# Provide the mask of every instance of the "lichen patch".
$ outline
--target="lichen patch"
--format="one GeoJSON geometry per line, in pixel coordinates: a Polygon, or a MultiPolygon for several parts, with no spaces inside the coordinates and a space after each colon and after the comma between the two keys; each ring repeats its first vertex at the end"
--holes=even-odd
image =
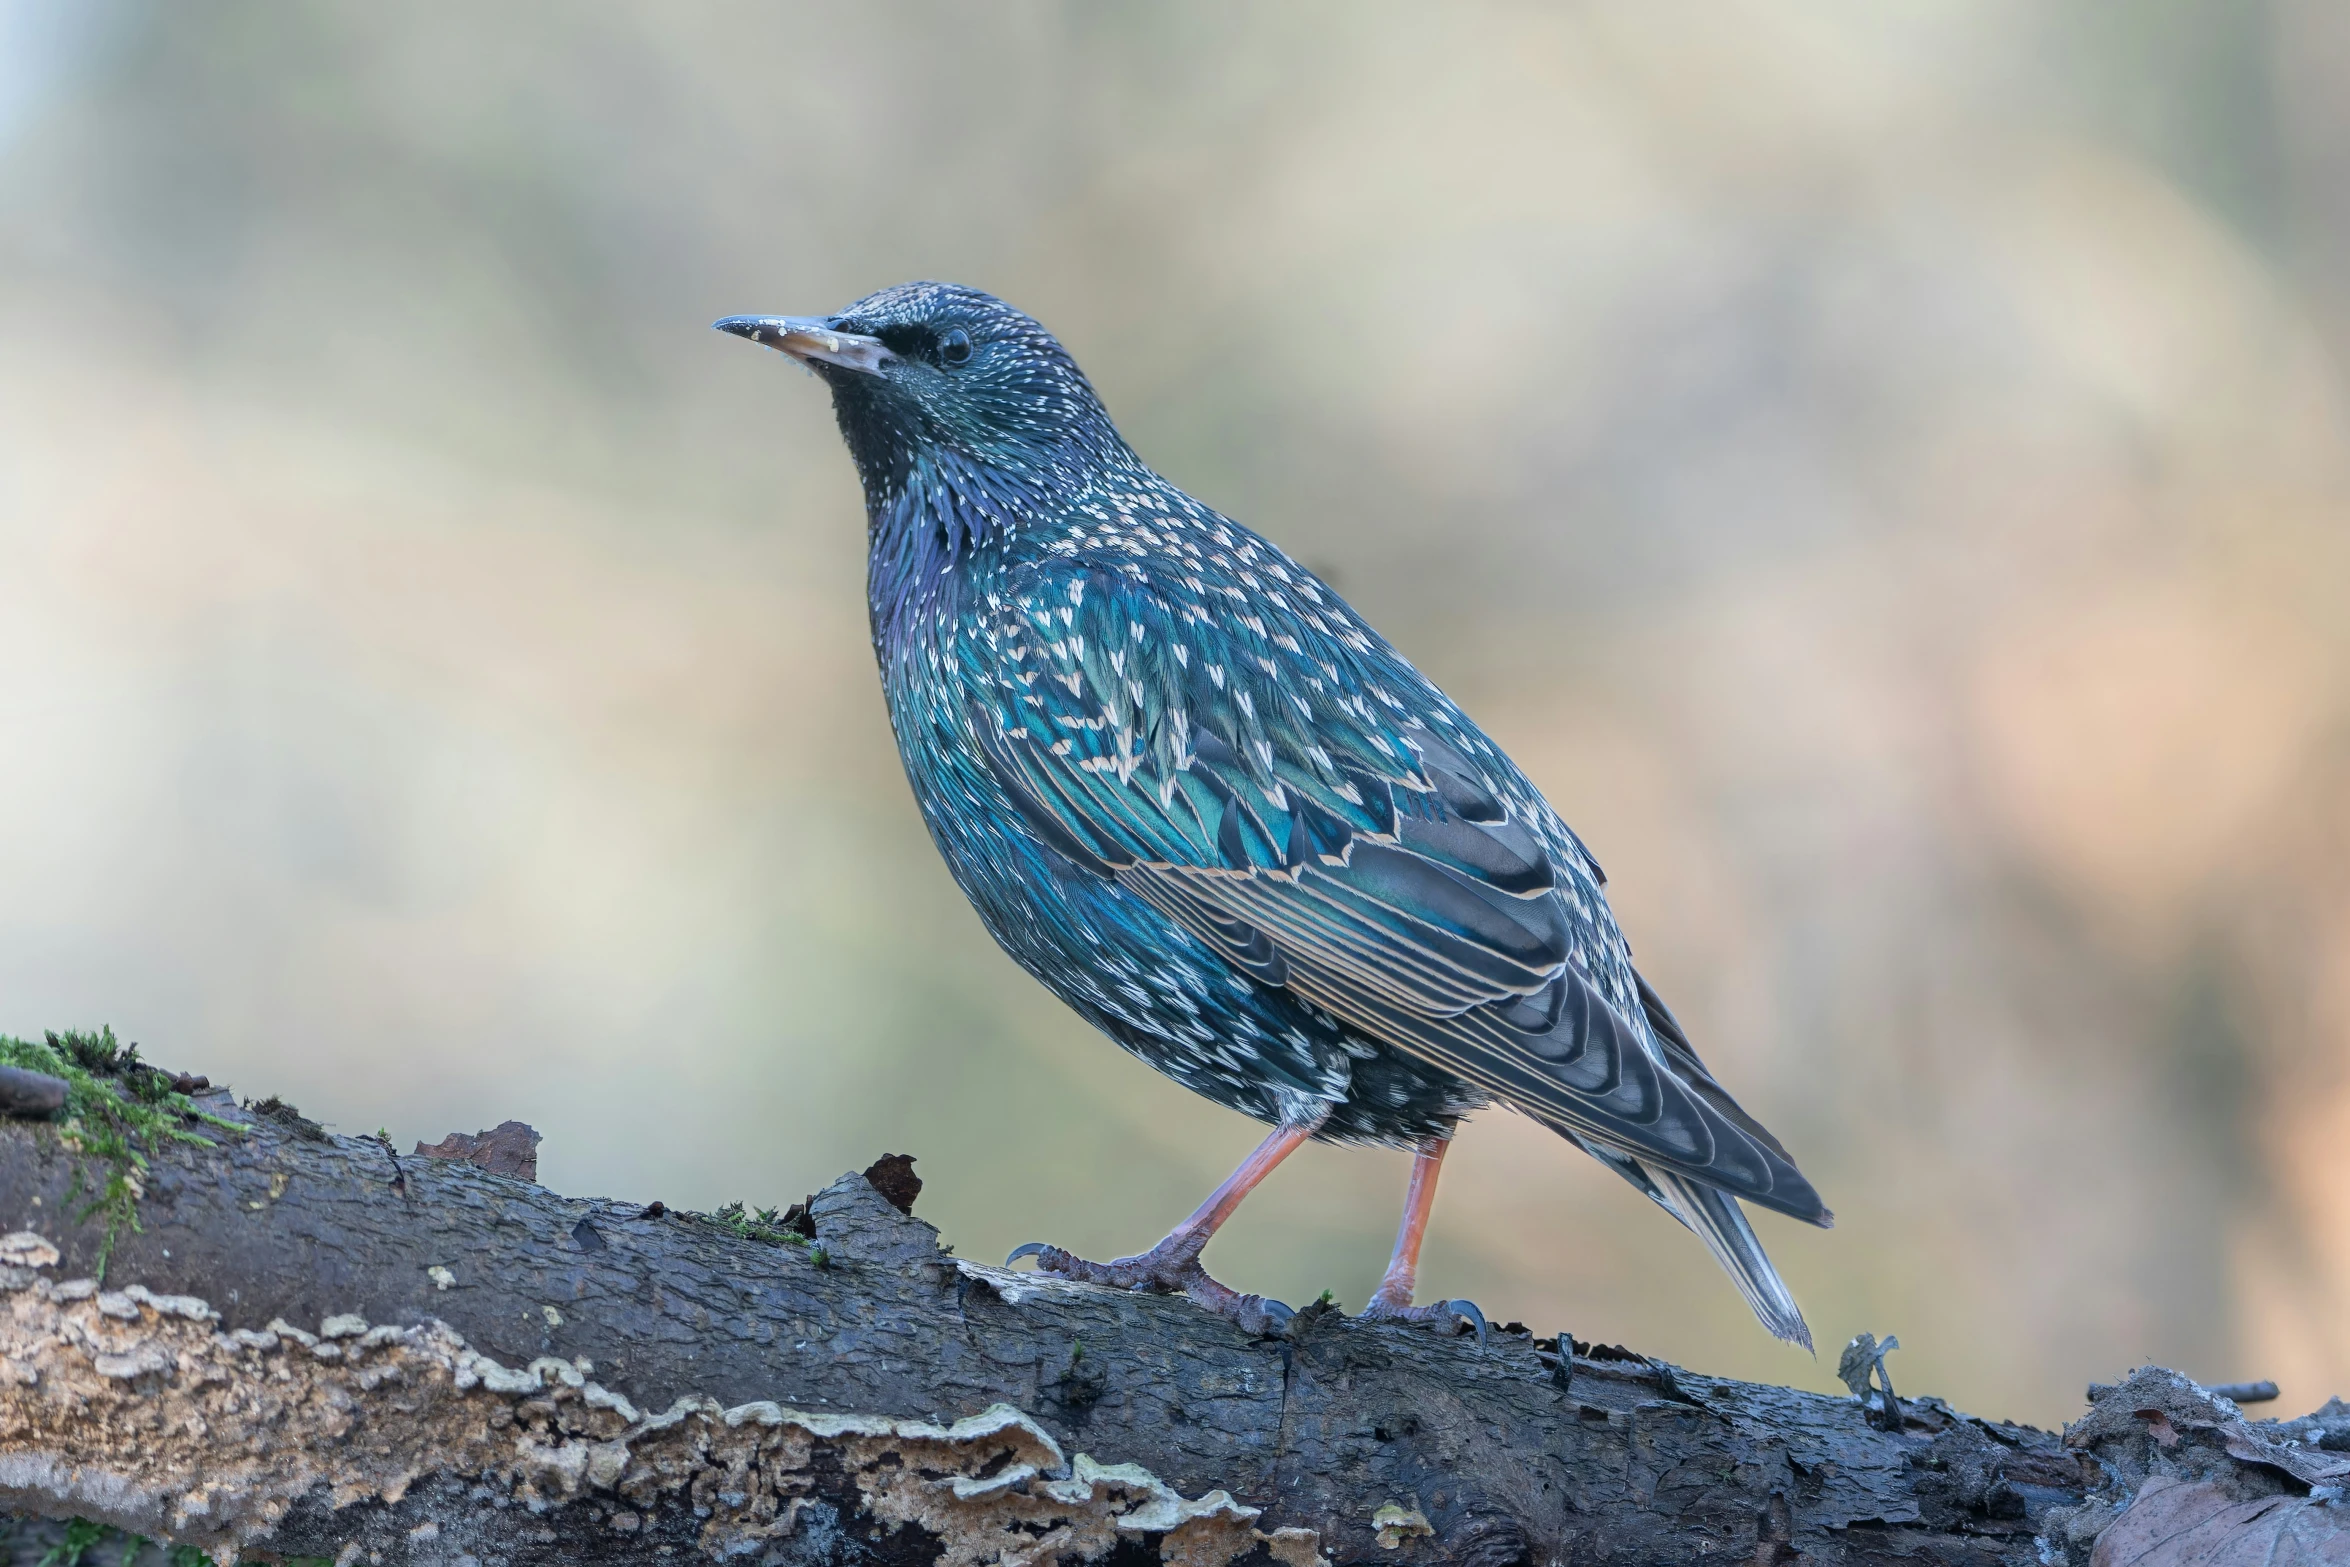
{"type": "Polygon", "coordinates": [[[816,1413],[765,1400],[731,1407],[690,1395],[653,1414],[590,1380],[584,1364],[547,1356],[515,1369],[476,1352],[447,1324],[371,1325],[357,1312],[331,1316],[311,1332],[279,1319],[264,1329],[223,1329],[213,1308],[199,1298],[47,1278],[56,1253],[35,1235],[0,1236],[0,1398],[0,1508],[76,1514],[211,1551],[221,1562],[265,1538],[297,1503],[323,1488],[337,1509],[368,1501],[396,1502],[427,1476],[448,1476],[491,1486],[504,1503],[539,1512],[587,1500],[609,1509],[608,1527],[624,1533],[690,1514],[703,1550],[718,1559],[791,1535],[812,1501],[850,1502],[883,1528],[919,1527],[937,1538],[941,1567],[1025,1567],[1102,1558],[1122,1541],[1153,1541],[1171,1567],[1220,1567],[1261,1545],[1284,1567],[1323,1567],[1318,1537],[1308,1530],[1260,1531],[1260,1513],[1220,1490],[1189,1499],[1145,1469],[1066,1452],[1046,1428],[1007,1403],[947,1425],[868,1414],[816,1413]]]}
{"type": "Polygon", "coordinates": [[[1377,1543],[1384,1550],[1396,1550],[1407,1540],[1433,1536],[1435,1531],[1425,1516],[1417,1508],[1408,1508],[1397,1502],[1388,1502],[1375,1511],[1371,1520],[1377,1543]]]}

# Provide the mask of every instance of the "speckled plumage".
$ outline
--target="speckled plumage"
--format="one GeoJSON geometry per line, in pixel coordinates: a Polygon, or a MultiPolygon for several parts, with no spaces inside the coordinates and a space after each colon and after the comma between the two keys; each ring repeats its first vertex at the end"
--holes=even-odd
{"type": "Polygon", "coordinates": [[[1080,370],[1040,325],[982,292],[912,283],[876,294],[820,324],[885,344],[884,370],[812,362],[828,384],[868,499],[873,642],[905,770],[937,846],[989,929],[1014,959],[1114,1041],[1197,1092],[1267,1123],[1318,1123],[1322,1139],[1397,1145],[1446,1136],[1464,1112],[1500,1100],[1569,1136],[1705,1237],[1773,1331],[1799,1338],[1803,1324],[1730,1196],[1824,1223],[1828,1215],[1783,1148],[1714,1081],[1631,961],[1593,857],[1508,757],[1326,585],[1271,544],[1152,473],[1121,439],[1080,370]]]}

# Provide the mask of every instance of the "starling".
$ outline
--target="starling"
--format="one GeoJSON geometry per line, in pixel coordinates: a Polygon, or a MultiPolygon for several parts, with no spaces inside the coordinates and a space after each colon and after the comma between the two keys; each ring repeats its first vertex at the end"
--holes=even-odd
{"type": "Polygon", "coordinates": [[[1453,1324],[1477,1313],[1465,1300],[1414,1306],[1416,1264],[1443,1155],[1462,1115],[1496,1101],[1531,1116],[1598,1159],[1699,1235],[1770,1332],[1809,1348],[1805,1320],[1753,1234],[1741,1200],[1825,1226],[1833,1219],[1782,1145],[1709,1074],[1674,1015],[1634,968],[1595,859],[1508,756],[1311,571],[1144,466],[1064,347],[1028,315],[969,287],[914,282],[880,291],[827,318],[732,316],[716,327],[786,353],[826,382],[867,501],[871,633],[902,762],[934,842],[991,933],[1015,961],[1116,1043],[1194,1091],[1274,1128],[1236,1172],[1150,1252],[1097,1264],[1045,1245],[1021,1247],[1045,1271],[1129,1289],[1180,1291],[1252,1328],[1280,1321],[1287,1308],[1221,1286],[1199,1264],[1204,1245],[1250,1190],[1306,1139],[1415,1150],[1395,1251],[1366,1316],[1453,1324]]]}

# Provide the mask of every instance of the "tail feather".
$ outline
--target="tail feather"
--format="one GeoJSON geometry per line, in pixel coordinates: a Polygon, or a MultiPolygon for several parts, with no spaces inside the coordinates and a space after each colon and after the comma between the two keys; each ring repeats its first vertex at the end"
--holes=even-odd
{"type": "MultiPolygon", "coordinates": [[[[1545,1123],[1611,1169],[1700,1237],[1765,1327],[1776,1336],[1813,1352],[1812,1338],[1797,1303],[1765,1253],[1737,1197],[1704,1179],[1714,1160],[1675,1169],[1603,1142],[1560,1119],[1542,1116],[1545,1123]]],[[[1748,1198],[1823,1227],[1833,1227],[1834,1217],[1797,1169],[1781,1142],[1737,1103],[1706,1068],[1676,1018],[1644,977],[1633,977],[1659,1065],[1733,1130],[1776,1159],[1780,1167],[1767,1195],[1757,1192],[1748,1198]]],[[[1736,1185],[1747,1187],[1730,1169],[1721,1170],[1736,1185]]]]}
{"type": "Polygon", "coordinates": [[[1800,1309],[1764,1251],[1737,1199],[1717,1189],[1643,1162],[1619,1150],[1591,1141],[1571,1129],[1553,1128],[1616,1173],[1699,1236],[1727,1273],[1764,1326],[1776,1336],[1816,1353],[1800,1309]]]}
{"type": "Polygon", "coordinates": [[[1651,1169],[1647,1172],[1666,1206],[1701,1239],[1728,1274],[1764,1326],[1776,1336],[1813,1352],[1812,1338],[1794,1297],[1771,1263],[1738,1201],[1722,1191],[1668,1171],[1651,1169]]]}

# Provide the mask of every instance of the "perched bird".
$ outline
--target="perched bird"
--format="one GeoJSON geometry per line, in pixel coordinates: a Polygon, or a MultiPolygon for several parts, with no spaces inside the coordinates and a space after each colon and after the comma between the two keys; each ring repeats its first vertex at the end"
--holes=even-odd
{"type": "Polygon", "coordinates": [[[1534,1117],[1601,1161],[1701,1237],[1770,1331],[1809,1348],[1808,1328],[1739,1206],[1747,1200],[1823,1226],[1833,1219],[1787,1152],[1708,1072],[1670,1011],[1637,971],[1605,897],[1601,867],[1513,762],[1314,573],[1144,466],[1070,355],[1037,321],[977,289],[909,282],[823,318],[731,316],[716,327],[786,353],[825,381],[866,495],[872,640],[903,765],[936,846],[994,937],[1018,963],[1116,1043],[1193,1090],[1274,1129],[1193,1215],[1148,1252],[1103,1264],[1029,1245],[1041,1270],[1130,1289],[1180,1291],[1254,1329],[1281,1320],[1287,1308],[1221,1286],[1201,1268],[1201,1249],[1248,1192],[1306,1139],[1410,1147],[1416,1152],[1394,1253],[1367,1316],[1448,1323],[1477,1313],[1466,1301],[1414,1306],[1416,1266],[1443,1155],[1462,1115],[1496,1101],[1534,1117]]]}

